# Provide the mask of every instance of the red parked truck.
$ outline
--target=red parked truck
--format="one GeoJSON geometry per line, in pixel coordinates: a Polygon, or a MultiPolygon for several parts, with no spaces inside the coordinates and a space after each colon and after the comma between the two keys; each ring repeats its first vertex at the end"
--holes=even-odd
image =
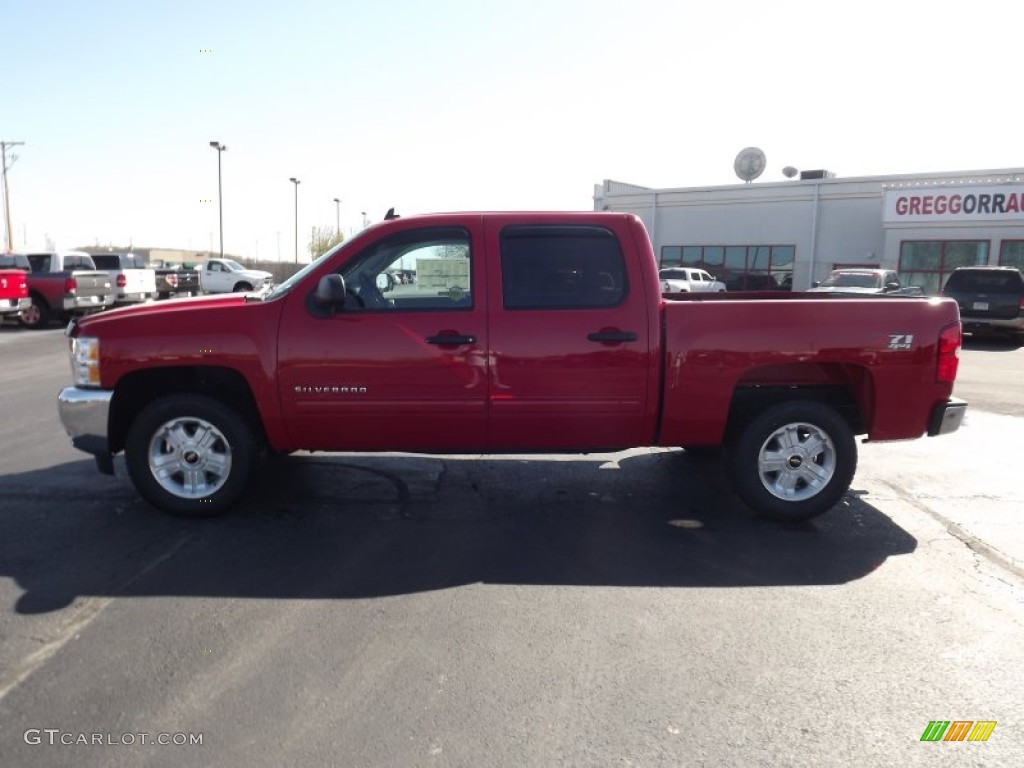
{"type": "Polygon", "coordinates": [[[850,486],[857,462],[856,434],[875,440],[909,439],[955,431],[967,405],[951,397],[962,339],[957,306],[947,299],[832,299],[826,295],[781,293],[759,298],[693,293],[678,301],[662,299],[652,246],[638,217],[617,213],[466,213],[394,218],[370,227],[275,287],[247,295],[224,295],[114,311],[76,321],[69,327],[74,385],[59,393],[58,412],[75,446],[95,455],[100,471],[113,473],[112,455],[123,450],[131,479],[142,496],[162,511],[194,517],[222,513],[240,497],[261,453],[297,450],[450,453],[594,452],[642,446],[723,447],[739,497],[759,512],[779,519],[806,519],[832,508],[850,486]],[[387,273],[415,269],[415,284],[393,284],[387,273]]]}
{"type": "Polygon", "coordinates": [[[9,317],[17,317],[31,306],[27,278],[27,274],[31,268],[27,259],[22,254],[0,253],[0,321],[9,317]]]}

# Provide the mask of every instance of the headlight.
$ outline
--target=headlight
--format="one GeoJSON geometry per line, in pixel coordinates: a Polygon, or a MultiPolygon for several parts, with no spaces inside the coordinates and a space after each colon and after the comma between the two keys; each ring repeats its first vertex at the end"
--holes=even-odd
{"type": "Polygon", "coordinates": [[[100,386],[100,348],[99,339],[90,337],[78,337],[71,340],[71,359],[73,382],[76,386],[100,386]]]}

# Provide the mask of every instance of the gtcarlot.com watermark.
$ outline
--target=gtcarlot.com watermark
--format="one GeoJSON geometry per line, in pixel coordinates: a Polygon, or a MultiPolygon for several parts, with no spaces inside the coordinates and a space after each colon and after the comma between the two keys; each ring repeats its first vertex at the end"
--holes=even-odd
{"type": "Polygon", "coordinates": [[[66,745],[126,746],[143,745],[180,746],[201,746],[203,742],[203,733],[158,733],[142,732],[114,734],[109,732],[103,733],[71,732],[50,728],[39,729],[33,728],[24,731],[23,738],[27,745],[66,745]]]}

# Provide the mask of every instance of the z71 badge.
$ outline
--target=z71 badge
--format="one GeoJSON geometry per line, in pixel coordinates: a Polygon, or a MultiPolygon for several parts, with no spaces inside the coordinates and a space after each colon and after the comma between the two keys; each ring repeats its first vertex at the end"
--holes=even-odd
{"type": "Polygon", "coordinates": [[[912,347],[914,336],[911,334],[889,334],[889,349],[911,349],[912,347]]]}

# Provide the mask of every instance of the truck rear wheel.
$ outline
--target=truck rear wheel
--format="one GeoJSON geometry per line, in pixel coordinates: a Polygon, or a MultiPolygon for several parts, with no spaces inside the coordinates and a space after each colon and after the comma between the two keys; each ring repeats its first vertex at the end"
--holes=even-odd
{"type": "Polygon", "coordinates": [[[780,521],[800,521],[810,519],[831,509],[849,488],[856,470],[857,450],[852,430],[843,417],[831,407],[812,401],[790,401],[773,406],[752,420],[742,431],[731,448],[729,462],[738,495],[759,514],[780,521]]]}
{"type": "Polygon", "coordinates": [[[157,509],[175,515],[189,517],[210,517],[224,513],[241,495],[245,489],[257,454],[257,445],[251,429],[241,416],[216,400],[201,395],[185,394],[162,398],[147,406],[134,421],[127,435],[125,450],[128,472],[139,493],[157,509]]]}
{"type": "Polygon", "coordinates": [[[52,311],[46,301],[34,294],[31,297],[31,306],[26,309],[19,315],[18,320],[19,324],[26,328],[38,330],[46,328],[49,325],[52,318],[52,311]]]}

